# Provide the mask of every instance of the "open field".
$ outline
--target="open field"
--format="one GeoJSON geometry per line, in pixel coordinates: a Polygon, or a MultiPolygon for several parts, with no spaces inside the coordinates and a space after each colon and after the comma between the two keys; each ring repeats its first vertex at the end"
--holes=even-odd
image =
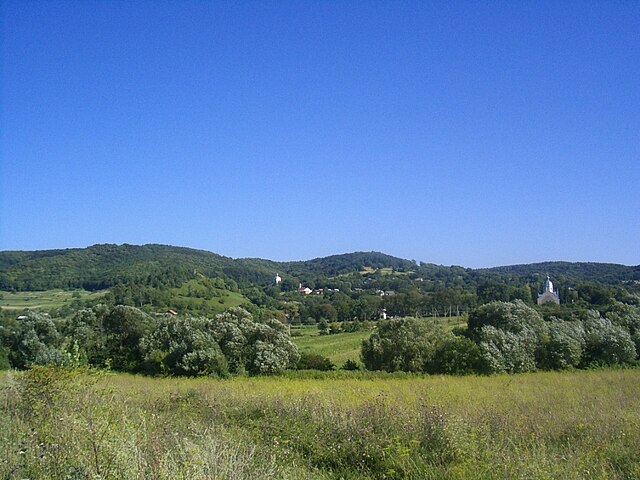
{"type": "Polygon", "coordinates": [[[77,290],[71,291],[58,289],[54,290],[27,292],[14,292],[0,291],[0,308],[8,310],[39,309],[45,309],[45,310],[62,307],[66,304],[70,304],[75,300],[81,300],[81,301],[97,299],[104,295],[105,291],[94,292],[90,292],[83,290],[77,290]]]}
{"type": "Polygon", "coordinates": [[[212,314],[221,313],[233,307],[239,306],[248,302],[248,299],[239,293],[220,288],[216,288],[212,291],[208,291],[202,288],[197,282],[192,280],[177,288],[170,289],[172,296],[172,303],[170,307],[182,312],[190,305],[196,305],[201,309],[212,314]]]}
{"type": "Polygon", "coordinates": [[[362,331],[350,333],[342,333],[330,335],[319,335],[318,330],[316,326],[308,326],[306,327],[299,327],[294,331],[302,332],[302,336],[294,336],[292,339],[301,353],[312,353],[322,355],[329,358],[336,366],[340,367],[345,361],[350,359],[360,363],[360,350],[362,340],[370,336],[371,330],[362,331]]]}
{"type": "Polygon", "coordinates": [[[37,368],[27,373],[5,373],[0,379],[0,414],[4,420],[0,435],[0,478],[53,478],[306,479],[456,479],[631,479],[640,477],[640,369],[534,373],[526,375],[482,377],[452,377],[373,374],[362,372],[335,372],[313,378],[300,373],[278,377],[240,377],[227,380],[195,379],[156,379],[124,375],[93,375],[37,368]]]}
{"type": "MultiPolygon", "coordinates": [[[[292,339],[301,353],[312,353],[321,355],[329,358],[335,365],[339,367],[343,365],[345,361],[352,360],[361,364],[360,358],[361,340],[368,338],[375,326],[375,321],[371,329],[350,333],[341,333],[329,335],[320,335],[316,325],[292,326],[292,339]]],[[[455,327],[460,326],[464,327],[467,324],[458,317],[436,317],[435,320],[431,318],[425,318],[424,322],[434,322],[446,330],[449,331],[455,327]]]]}

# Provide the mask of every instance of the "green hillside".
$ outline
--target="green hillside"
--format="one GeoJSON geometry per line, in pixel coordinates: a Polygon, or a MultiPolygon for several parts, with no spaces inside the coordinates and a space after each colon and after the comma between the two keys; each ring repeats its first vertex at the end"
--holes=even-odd
{"type": "Polygon", "coordinates": [[[368,338],[371,333],[371,329],[349,333],[342,333],[330,335],[320,335],[316,326],[302,327],[291,330],[294,334],[293,340],[301,353],[309,353],[321,355],[329,358],[336,366],[340,367],[346,360],[352,360],[360,363],[360,352],[362,340],[368,338]]]}
{"type": "Polygon", "coordinates": [[[4,310],[13,310],[17,311],[25,309],[42,309],[47,310],[61,308],[67,305],[71,306],[76,302],[93,301],[98,300],[104,297],[105,292],[89,292],[82,290],[53,290],[29,292],[0,292],[0,308],[4,310]]]}
{"type": "Polygon", "coordinates": [[[59,288],[82,288],[86,290],[94,290],[108,288],[120,283],[164,284],[175,288],[199,273],[209,277],[219,277],[232,280],[243,285],[255,284],[266,285],[272,281],[276,272],[284,273],[291,276],[331,276],[349,272],[356,272],[365,267],[378,268],[382,267],[409,268],[412,262],[376,252],[347,254],[296,262],[277,262],[261,259],[233,259],[209,252],[190,248],[151,244],[139,246],[126,244],[120,245],[102,244],[84,248],[35,251],[0,251],[0,290],[32,291],[59,288]]]}
{"type": "MultiPolygon", "coordinates": [[[[583,307],[608,305],[614,300],[636,303],[640,292],[640,268],[613,264],[556,262],[477,269],[410,261],[377,252],[356,252],[303,261],[283,262],[252,258],[234,259],[203,250],[154,244],[138,246],[104,244],[83,248],[37,251],[0,251],[0,292],[45,292],[56,290],[106,291],[103,301],[109,304],[133,305],[151,312],[169,308],[196,314],[218,313],[220,309],[241,304],[253,309],[266,309],[280,317],[288,316],[292,324],[324,319],[328,321],[375,320],[385,311],[392,316],[439,316],[460,314],[488,302],[521,300],[533,306],[548,273],[558,288],[561,303],[583,307]],[[303,296],[297,291],[300,283],[315,293],[303,296]],[[277,272],[283,280],[278,286],[273,283],[277,272]]],[[[60,302],[35,303],[39,308],[55,308],[60,302]]],[[[19,301],[7,306],[19,309],[19,301]]],[[[95,299],[82,294],[82,298],[95,299]]]]}

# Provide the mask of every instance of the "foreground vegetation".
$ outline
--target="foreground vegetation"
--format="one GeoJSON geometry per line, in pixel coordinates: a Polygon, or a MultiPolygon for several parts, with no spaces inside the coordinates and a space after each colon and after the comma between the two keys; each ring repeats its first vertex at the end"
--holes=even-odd
{"type": "Polygon", "coordinates": [[[0,414],[4,420],[0,435],[0,478],[124,478],[185,479],[224,478],[324,479],[551,478],[628,479],[640,477],[640,371],[636,369],[552,372],[484,377],[417,376],[401,373],[340,372],[316,373],[312,379],[302,372],[276,377],[235,377],[229,380],[154,378],[37,366],[24,372],[6,371],[0,381],[0,414]]]}

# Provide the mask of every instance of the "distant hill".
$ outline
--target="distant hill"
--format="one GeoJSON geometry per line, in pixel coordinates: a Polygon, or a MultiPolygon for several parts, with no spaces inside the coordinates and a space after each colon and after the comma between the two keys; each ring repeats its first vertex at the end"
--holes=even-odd
{"type": "Polygon", "coordinates": [[[575,282],[594,281],[609,284],[617,284],[640,281],[640,266],[627,266],[618,264],[587,262],[569,262],[558,261],[554,262],[544,262],[538,263],[507,266],[503,266],[479,270],[503,274],[510,276],[529,277],[542,274],[547,274],[553,277],[561,276],[570,279],[575,282]]]}
{"type": "Polygon", "coordinates": [[[188,248],[153,244],[139,246],[133,245],[99,244],[84,248],[31,251],[0,251],[0,290],[34,291],[58,288],[83,288],[87,290],[97,290],[111,287],[119,283],[161,284],[168,287],[177,287],[198,273],[210,277],[219,277],[232,280],[241,285],[255,284],[262,285],[270,283],[277,272],[295,276],[331,276],[358,271],[365,267],[376,268],[392,267],[397,269],[410,268],[413,262],[376,252],[360,252],[294,262],[277,262],[261,259],[233,259],[210,252],[188,248]]]}
{"type": "Polygon", "coordinates": [[[428,264],[421,264],[377,252],[357,252],[318,258],[306,261],[282,262],[254,258],[234,259],[203,250],[155,244],[141,245],[101,244],[83,248],[31,251],[0,251],[0,290],[33,291],[60,288],[83,288],[87,290],[105,289],[121,283],[134,283],[158,287],[177,288],[197,274],[236,282],[240,287],[268,285],[278,273],[302,279],[329,277],[359,272],[365,269],[391,269],[396,272],[411,272],[426,278],[422,280],[447,280],[454,281],[458,278],[471,277],[474,284],[483,278],[497,277],[507,282],[509,278],[527,279],[548,273],[554,277],[561,276],[574,282],[591,281],[610,284],[621,284],[640,281],[640,266],[631,267],[618,264],[554,262],[497,267],[477,270],[428,264]]]}

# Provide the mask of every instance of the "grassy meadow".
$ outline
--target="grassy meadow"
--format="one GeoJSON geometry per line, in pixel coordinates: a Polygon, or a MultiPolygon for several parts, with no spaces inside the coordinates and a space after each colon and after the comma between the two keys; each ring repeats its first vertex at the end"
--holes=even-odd
{"type": "MultiPolygon", "coordinates": [[[[320,335],[316,325],[291,326],[292,339],[301,353],[311,353],[321,355],[328,358],[339,368],[348,360],[354,361],[361,365],[360,355],[362,340],[369,338],[375,326],[374,322],[370,329],[356,332],[342,333],[327,335],[320,335]]],[[[466,325],[466,321],[458,317],[436,317],[436,319],[428,318],[424,320],[428,322],[434,322],[439,326],[447,331],[449,331],[455,327],[466,325]]]]}
{"type": "Polygon", "coordinates": [[[336,366],[340,367],[345,361],[350,360],[360,363],[360,352],[362,340],[367,338],[371,335],[371,330],[361,331],[349,333],[343,333],[328,335],[319,335],[317,326],[300,326],[296,327],[292,327],[293,341],[296,345],[301,353],[310,353],[322,355],[330,359],[336,366]]]}
{"type": "Polygon", "coordinates": [[[640,370],[597,370],[475,377],[418,376],[361,372],[295,373],[279,377],[239,377],[228,379],[149,378],[127,375],[39,368],[24,372],[4,372],[0,378],[0,414],[4,420],[0,435],[0,478],[263,479],[466,479],[640,479],[640,370]]]}
{"type": "Polygon", "coordinates": [[[0,291],[0,308],[4,310],[10,310],[19,311],[25,309],[33,309],[50,310],[72,304],[76,300],[84,301],[89,300],[95,300],[103,296],[105,292],[90,292],[83,290],[66,290],[56,289],[56,290],[22,292],[16,292],[0,291]]]}
{"type": "Polygon", "coordinates": [[[179,287],[170,289],[172,296],[171,307],[181,310],[185,309],[190,305],[195,305],[204,311],[215,313],[221,313],[233,307],[239,306],[248,302],[248,299],[239,293],[220,288],[215,288],[211,290],[207,290],[194,279],[185,283],[179,287]]]}

